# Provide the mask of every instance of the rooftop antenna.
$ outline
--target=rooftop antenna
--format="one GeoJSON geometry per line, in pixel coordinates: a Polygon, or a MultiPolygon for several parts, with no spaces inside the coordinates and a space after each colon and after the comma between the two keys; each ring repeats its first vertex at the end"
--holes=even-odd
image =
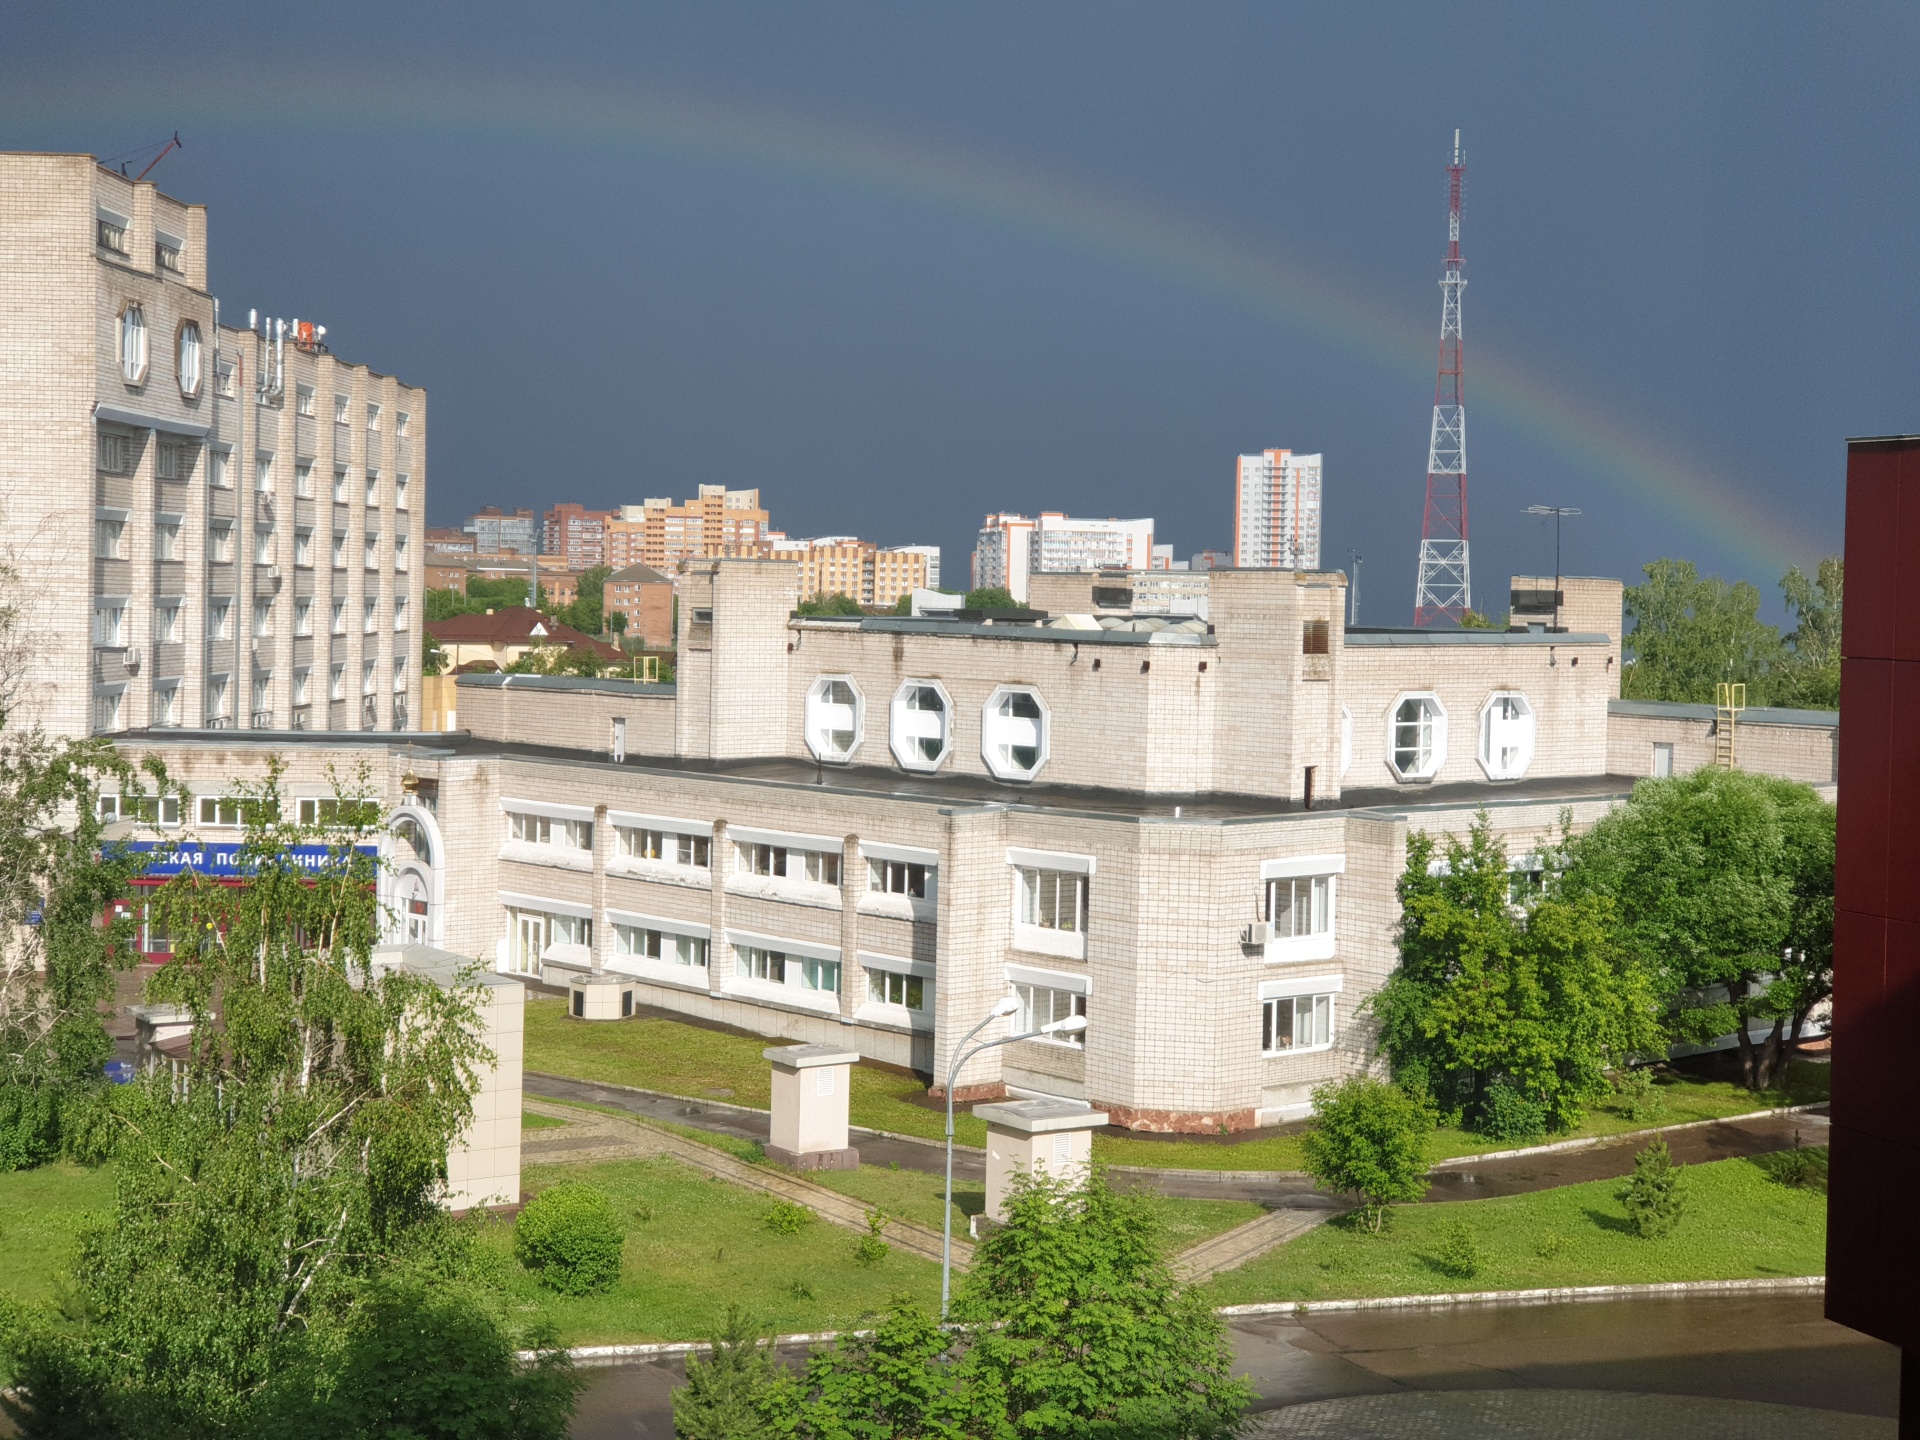
{"type": "Polygon", "coordinates": [[[1554,616],[1553,627],[1557,632],[1560,628],[1561,588],[1561,528],[1564,517],[1579,516],[1582,512],[1578,507],[1536,505],[1527,506],[1524,513],[1541,517],[1552,516],[1555,520],[1555,543],[1554,616]]]}
{"type": "Polygon", "coordinates": [[[183,144],[177,131],[153,159],[146,166],[135,179],[141,181],[170,153],[176,149],[184,149],[183,144]]]}
{"type": "Polygon", "coordinates": [[[1357,625],[1357,609],[1360,590],[1360,567],[1364,558],[1356,550],[1348,549],[1351,565],[1351,582],[1349,590],[1349,627],[1357,625]]]}

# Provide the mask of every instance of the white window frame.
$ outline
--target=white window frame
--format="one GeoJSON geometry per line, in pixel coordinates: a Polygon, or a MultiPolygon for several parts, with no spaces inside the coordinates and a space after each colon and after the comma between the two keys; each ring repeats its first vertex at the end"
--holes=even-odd
{"type": "Polygon", "coordinates": [[[344,426],[351,424],[351,395],[343,393],[336,392],[334,396],[335,408],[335,424],[344,426]]]}
{"type": "Polygon", "coordinates": [[[310,667],[298,667],[293,671],[292,694],[292,703],[296,706],[303,706],[309,704],[310,676],[310,667]]]}
{"type": "Polygon", "coordinates": [[[1287,978],[1262,982],[1256,995],[1261,1009],[1262,1036],[1261,1053],[1264,1058],[1283,1058],[1303,1054],[1320,1053],[1332,1049],[1338,1040],[1339,995],[1343,992],[1343,976],[1322,974],[1287,978]],[[1277,1026],[1269,1027],[1266,1008],[1271,1005],[1286,1005],[1289,1016],[1289,1028],[1297,1027],[1297,1002],[1303,998],[1313,1003],[1325,999],[1326,1039],[1305,1045],[1294,1045],[1282,1048],[1269,1048],[1268,1039],[1277,1033],[1277,1026]]]}
{"type": "Polygon", "coordinates": [[[218,597],[209,602],[208,623],[208,638],[224,640],[231,638],[232,600],[228,597],[218,597]]]}
{"type": "Polygon", "coordinates": [[[614,826],[615,848],[609,862],[620,869],[656,875],[666,871],[667,878],[703,885],[710,884],[711,869],[712,827],[708,823],[624,812],[608,812],[608,823],[614,826]],[[649,848],[657,853],[648,856],[649,848]]]}
{"type": "Polygon", "coordinates": [[[177,334],[176,353],[176,369],[178,385],[183,398],[196,399],[201,392],[204,376],[202,335],[196,322],[189,320],[181,325],[177,334]]]}
{"type": "Polygon", "coordinates": [[[297,460],[295,467],[295,486],[294,491],[296,498],[307,499],[314,498],[313,474],[314,462],[310,460],[297,460]]]}
{"type": "Polygon", "coordinates": [[[297,567],[312,568],[313,532],[311,528],[301,528],[295,531],[294,563],[297,567]]]}
{"type": "Polygon", "coordinates": [[[271,495],[274,491],[274,470],[276,455],[270,452],[256,452],[256,494],[271,495]]]}
{"type": "Polygon", "coordinates": [[[255,526],[254,564],[258,566],[272,565],[275,545],[275,532],[272,526],[255,526]]]}
{"type": "Polygon", "coordinates": [[[219,520],[209,526],[209,542],[208,558],[211,563],[224,564],[233,564],[233,524],[231,520],[219,520]]]}
{"type": "Polygon", "coordinates": [[[296,384],[295,411],[298,416],[311,417],[315,414],[316,392],[313,386],[302,384],[296,384]]]}
{"type": "Polygon", "coordinates": [[[1025,781],[1033,779],[1046,766],[1050,751],[1050,708],[1035,687],[1024,685],[1003,685],[996,688],[982,708],[982,758],[991,774],[1002,780],[1025,781]],[[1016,697],[1030,697],[1038,713],[1037,718],[1016,716],[1003,713],[1016,697]],[[1024,746],[1034,751],[1036,757],[1031,765],[1023,767],[1013,752],[1024,746]]]}
{"type": "Polygon", "coordinates": [[[184,517],[176,515],[163,515],[156,517],[154,537],[154,557],[156,561],[179,561],[183,559],[182,532],[184,517]]]}
{"type": "Polygon", "coordinates": [[[643,978],[657,979],[706,990],[711,969],[711,930],[704,924],[609,907],[605,913],[607,923],[613,927],[613,948],[604,963],[607,970],[643,978]]]}
{"type": "Polygon", "coordinates": [[[1479,714],[1477,757],[1483,771],[1491,781],[1518,779],[1526,773],[1535,756],[1538,726],[1537,713],[1526,695],[1518,690],[1501,690],[1490,693],[1479,714]],[[1503,718],[1496,712],[1517,707],[1521,715],[1503,718]],[[1517,727],[1518,734],[1508,733],[1510,727],[1517,727]]]}
{"type": "Polygon", "coordinates": [[[230,689],[230,676],[226,674],[215,674],[208,677],[205,693],[205,719],[210,720],[224,718],[227,712],[230,689]]]}
{"type": "Polygon", "coordinates": [[[1386,716],[1386,761],[1390,772],[1401,782],[1418,782],[1430,780],[1446,765],[1448,743],[1448,714],[1445,706],[1436,693],[1429,691],[1410,691],[1399,694],[1388,708],[1386,716]],[[1403,770],[1398,762],[1398,735],[1400,710],[1409,703],[1419,703],[1430,707],[1428,721],[1429,753],[1424,767],[1403,770]]]}
{"type": "MultiPolygon", "coordinates": [[[[1087,1018],[1091,987],[1090,978],[1080,975],[1008,965],[1004,973],[1010,992],[1021,1006],[1008,1021],[1009,1033],[1016,1034],[1036,1030],[1042,1025],[1075,1015],[1087,1018]],[[1044,1015],[1040,1014],[1042,994],[1046,997],[1044,1015]]],[[[1088,1031],[1080,1030],[1035,1037],[1029,1042],[1083,1051],[1088,1031]]]]}
{"type": "Polygon", "coordinates": [[[1011,848],[1005,852],[1011,880],[1012,943],[1017,950],[1083,960],[1087,952],[1087,927],[1090,915],[1090,881],[1096,869],[1095,857],[1011,848]],[[1059,920],[1058,904],[1062,886],[1071,883],[1075,893],[1073,928],[1047,923],[1041,918],[1050,912],[1059,920]]]}
{"type": "Polygon", "coordinates": [[[347,466],[335,466],[333,480],[333,492],[332,497],[335,504],[348,504],[348,478],[349,474],[347,466]]]}
{"type": "Polygon", "coordinates": [[[1339,917],[1339,877],[1344,873],[1346,858],[1343,854],[1321,854],[1264,860],[1260,869],[1260,893],[1258,905],[1263,922],[1275,927],[1273,937],[1265,944],[1263,958],[1274,963],[1332,959],[1336,952],[1339,917]],[[1324,900],[1325,928],[1297,934],[1280,935],[1272,913],[1273,888],[1276,884],[1325,881],[1324,900]]]}
{"type": "Polygon", "coordinates": [[[343,701],[346,697],[346,667],[344,663],[336,663],[331,666],[329,678],[329,701],[343,701]]]}
{"type": "Polygon", "coordinates": [[[738,989],[746,994],[776,995],[785,1002],[837,1013],[846,970],[840,948],[728,928],[725,941],[733,952],[734,978],[728,989],[738,989]],[[780,970],[780,979],[750,973],[763,956],[768,967],[780,970]],[[831,977],[831,986],[819,983],[831,977]]]}
{"type": "Polygon", "coordinates": [[[403,593],[397,593],[394,600],[394,606],[392,628],[396,631],[405,631],[408,627],[408,597],[403,593]]]}
{"type": "Polygon", "coordinates": [[[894,758],[906,770],[925,773],[937,771],[952,753],[954,708],[952,697],[943,684],[936,679],[908,679],[896,690],[889,707],[889,745],[894,758]],[[943,707],[936,722],[929,722],[934,712],[908,704],[923,691],[933,691],[943,707]],[[937,740],[937,752],[929,758],[924,741],[937,740]]]}
{"type": "Polygon", "coordinates": [[[409,510],[410,474],[400,473],[395,476],[395,508],[402,511],[409,510]]]}
{"type": "Polygon", "coordinates": [[[819,675],[809,687],[804,704],[805,741],[810,752],[822,763],[849,764],[858,752],[864,739],[864,696],[858,684],[849,674],[819,675]],[[831,693],[838,686],[845,686],[851,701],[833,699],[831,693]],[[842,749],[831,737],[850,734],[849,742],[842,749]]]}
{"type": "Polygon", "coordinates": [[[95,541],[95,559],[126,559],[125,533],[128,517],[128,511],[102,508],[96,510],[95,541]]]}
{"type": "Polygon", "coordinates": [[[127,597],[96,597],[93,604],[93,645],[98,648],[125,649],[127,644],[127,622],[129,601],[127,597]]]}
{"type": "Polygon", "coordinates": [[[346,600],[342,598],[334,598],[331,602],[330,623],[329,634],[343,637],[347,633],[346,620],[346,600]]]}
{"type": "Polygon", "coordinates": [[[143,385],[149,371],[150,347],[143,307],[135,302],[123,307],[118,324],[120,370],[126,383],[135,387],[143,385]]]}
{"type": "Polygon", "coordinates": [[[166,597],[157,602],[155,608],[155,643],[160,644],[180,643],[182,637],[181,622],[184,611],[184,599],[177,597],[166,597]]]}
{"type": "MultiPolygon", "coordinates": [[[[178,724],[179,680],[157,681],[152,690],[152,713],[150,723],[154,728],[167,728],[178,724]]],[[[176,818],[173,823],[177,824],[178,802],[173,800],[176,818]]]]}
{"type": "Polygon", "coordinates": [[[209,450],[209,483],[212,488],[229,489],[233,486],[232,453],[230,448],[212,446],[209,450]]]}

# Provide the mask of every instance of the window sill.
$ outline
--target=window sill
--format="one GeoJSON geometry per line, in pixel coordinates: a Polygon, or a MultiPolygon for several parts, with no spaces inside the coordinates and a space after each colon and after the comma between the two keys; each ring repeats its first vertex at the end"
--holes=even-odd
{"type": "Polygon", "coordinates": [[[937,919],[937,901],[932,898],[921,898],[895,893],[870,891],[860,897],[857,908],[860,914],[930,923],[937,919]]]}
{"type": "Polygon", "coordinates": [[[1061,931],[1015,922],[1013,928],[1012,948],[1036,954],[1082,960],[1086,959],[1086,935],[1082,932],[1061,931]]]}
{"type": "Polygon", "coordinates": [[[735,875],[726,881],[727,894],[835,910],[841,909],[840,892],[836,887],[811,882],[795,881],[773,877],[735,875]]]}
{"type": "Polygon", "coordinates": [[[1270,964],[1328,960],[1336,957],[1336,933],[1331,929],[1323,933],[1271,941],[1264,948],[1264,962],[1270,964]]]}
{"type": "Polygon", "coordinates": [[[792,984],[779,984],[751,978],[737,978],[721,992],[728,997],[741,1000],[773,1002],[808,1012],[837,1016],[839,1012],[839,996],[836,992],[809,991],[792,984]]]}
{"type": "Polygon", "coordinates": [[[1048,1036],[1036,1036],[1019,1043],[1026,1045],[1044,1046],[1051,1049],[1064,1051],[1076,1054],[1085,1054],[1084,1041],[1077,1042],[1048,1036]]]}
{"type": "Polygon", "coordinates": [[[638,859],[630,857],[614,857],[609,859],[607,869],[609,875],[707,890],[711,888],[711,871],[706,867],[685,866],[669,862],[638,859]]]}
{"type": "Polygon", "coordinates": [[[1268,1060],[1281,1060],[1306,1055],[1325,1053],[1335,1048],[1333,1042],[1319,1045],[1297,1047],[1283,1050],[1263,1051],[1262,1058],[1268,1060]]]}
{"type": "Polygon", "coordinates": [[[859,1022],[898,1030],[931,1033],[935,1027],[933,1017],[929,1012],[912,1010],[904,1006],[868,1001],[858,1007],[854,1016],[859,1022]]]}
{"type": "Polygon", "coordinates": [[[497,858],[507,861],[587,872],[592,871],[592,857],[590,852],[534,843],[509,841],[502,845],[497,858]]]}
{"type": "Polygon", "coordinates": [[[629,955],[611,957],[604,962],[604,971],[650,982],[666,984],[705,993],[710,989],[709,973],[706,967],[682,964],[629,955]]]}

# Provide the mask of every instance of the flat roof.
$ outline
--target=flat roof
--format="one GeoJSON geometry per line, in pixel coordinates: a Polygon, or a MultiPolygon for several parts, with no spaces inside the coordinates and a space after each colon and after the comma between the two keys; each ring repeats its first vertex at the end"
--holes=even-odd
{"type": "MultiPolygon", "coordinates": [[[[1750,707],[1738,712],[1737,723],[1744,726],[1753,724],[1837,729],[1840,721],[1839,711],[1762,707],[1750,707]]],[[[1608,701],[1608,714],[1613,715],[1709,721],[1716,720],[1718,712],[1714,705],[1697,703],[1645,701],[1616,699],[1608,701]]]]}
{"type": "Polygon", "coordinates": [[[1424,629],[1381,627],[1349,627],[1345,632],[1345,644],[1358,647],[1379,646],[1487,645],[1553,646],[1562,644],[1611,645],[1611,637],[1603,633],[1536,630],[1474,629],[1424,629]]]}

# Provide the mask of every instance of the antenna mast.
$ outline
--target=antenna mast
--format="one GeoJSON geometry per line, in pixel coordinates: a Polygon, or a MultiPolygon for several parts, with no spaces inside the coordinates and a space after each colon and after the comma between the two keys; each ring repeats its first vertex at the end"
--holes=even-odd
{"type": "Polygon", "coordinates": [[[1436,393],[1433,413],[1414,625],[1459,624],[1471,604],[1466,483],[1465,414],[1463,394],[1461,304],[1465,284],[1460,234],[1464,165],[1461,158],[1460,133],[1456,128],[1452,163],[1448,167],[1448,245],[1441,287],[1443,300],[1436,393]]]}

